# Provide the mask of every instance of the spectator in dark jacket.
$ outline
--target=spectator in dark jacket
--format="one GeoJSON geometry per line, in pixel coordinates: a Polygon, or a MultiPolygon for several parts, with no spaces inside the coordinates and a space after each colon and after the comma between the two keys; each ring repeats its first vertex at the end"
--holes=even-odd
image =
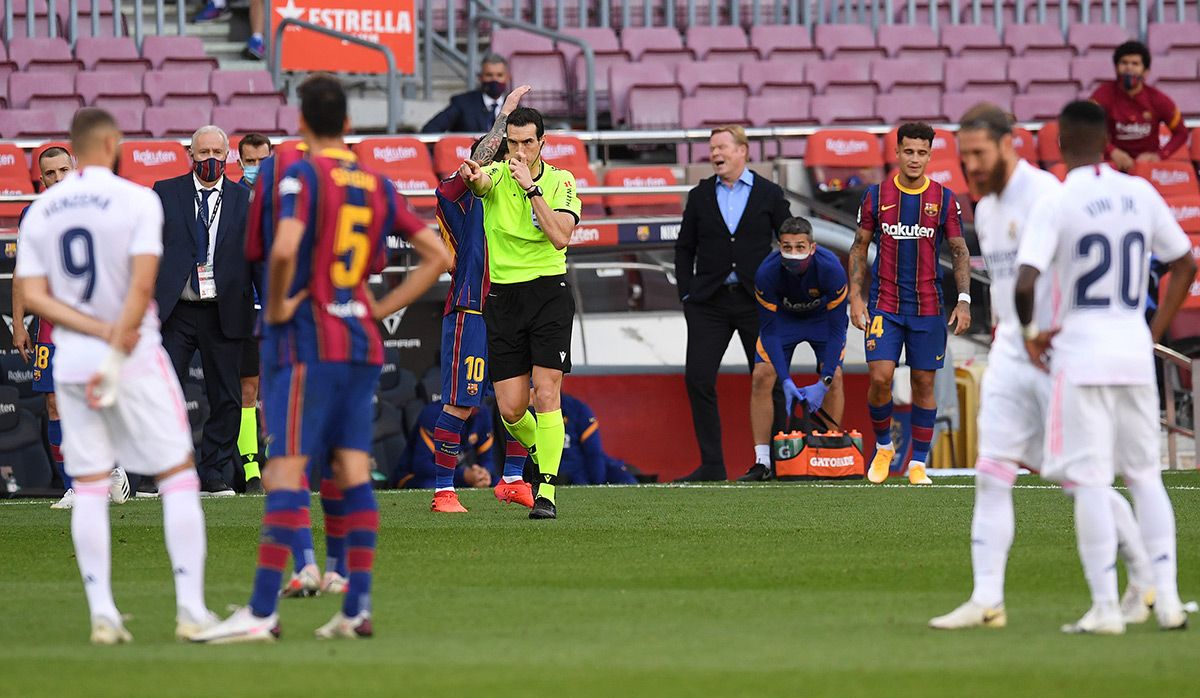
{"type": "Polygon", "coordinates": [[[480,88],[452,96],[448,107],[431,119],[422,129],[422,133],[484,133],[490,130],[509,90],[508,64],[505,58],[495,54],[488,54],[482,61],[479,76],[480,88]]]}

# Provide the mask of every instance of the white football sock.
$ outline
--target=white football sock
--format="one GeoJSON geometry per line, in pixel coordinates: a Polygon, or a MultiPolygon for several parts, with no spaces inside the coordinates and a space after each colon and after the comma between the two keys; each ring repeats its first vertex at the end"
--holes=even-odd
{"type": "Polygon", "coordinates": [[[1094,604],[1116,604],[1118,600],[1118,581],[1116,568],[1117,536],[1109,495],[1111,486],[1087,486],[1079,485],[1073,490],[1075,521],[1079,553],[1094,604]]]}
{"type": "Polygon", "coordinates": [[[1118,540],[1118,553],[1125,563],[1129,582],[1143,590],[1155,587],[1155,579],[1141,531],[1128,500],[1116,490],[1112,490],[1110,499],[1118,540]]]}
{"type": "Polygon", "coordinates": [[[755,454],[755,463],[770,466],[770,446],[767,444],[757,444],[754,446],[755,454]]]}
{"type": "Polygon", "coordinates": [[[505,484],[510,484],[515,482],[519,482],[523,480],[523,476],[503,476],[502,479],[505,484]]]}
{"type": "Polygon", "coordinates": [[[109,519],[109,478],[94,482],[75,481],[74,488],[76,496],[72,514],[71,530],[78,564],[83,582],[91,616],[103,616],[119,623],[121,618],[112,595],[111,584],[111,549],[109,519]]]}
{"type": "Polygon", "coordinates": [[[175,581],[177,606],[190,614],[192,618],[204,618],[207,611],[204,595],[204,585],[206,546],[206,534],[204,517],[199,498],[199,479],[194,470],[190,469],[158,481],[160,497],[163,504],[164,532],[175,581]]]}
{"type": "Polygon", "coordinates": [[[1143,481],[1127,480],[1127,485],[1133,497],[1138,521],[1154,575],[1156,591],[1160,598],[1178,600],[1176,545],[1176,527],[1173,508],[1160,476],[1156,475],[1143,481]]]}
{"type": "Polygon", "coordinates": [[[1015,465],[980,457],[976,465],[975,499],[971,533],[972,564],[974,577],[973,601],[985,607],[995,607],[1003,603],[1006,562],[1013,539],[1015,529],[1012,487],[1017,469],[1015,465]]]}
{"type": "Polygon", "coordinates": [[[225,8],[228,0],[210,0],[214,6],[214,7],[219,8],[225,8]]]}

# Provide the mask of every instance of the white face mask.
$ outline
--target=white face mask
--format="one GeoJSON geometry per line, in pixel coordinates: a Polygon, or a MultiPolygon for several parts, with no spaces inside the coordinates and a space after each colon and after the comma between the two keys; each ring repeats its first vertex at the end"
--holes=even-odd
{"type": "Polygon", "coordinates": [[[802,261],[807,259],[811,256],[811,252],[799,253],[789,253],[781,251],[781,256],[785,259],[802,261]]]}
{"type": "Polygon", "coordinates": [[[811,252],[797,254],[784,252],[781,249],[782,263],[785,269],[790,272],[796,274],[801,274],[805,273],[810,263],[811,252]]]}

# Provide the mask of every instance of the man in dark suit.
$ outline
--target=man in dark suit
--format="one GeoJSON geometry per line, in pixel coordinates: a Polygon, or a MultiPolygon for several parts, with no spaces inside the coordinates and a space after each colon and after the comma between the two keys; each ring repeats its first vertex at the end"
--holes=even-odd
{"type": "Polygon", "coordinates": [[[496,54],[488,54],[483,59],[479,74],[480,88],[452,96],[449,106],[430,120],[422,129],[422,133],[484,133],[490,130],[509,90],[508,65],[506,59],[496,54]]]}
{"type": "Polygon", "coordinates": [[[163,251],[157,280],[156,299],[161,319],[163,344],[182,383],[196,350],[200,353],[210,414],[204,426],[197,466],[202,483],[202,491],[212,495],[233,495],[230,482],[237,459],[237,442],[241,407],[240,366],[243,340],[251,336],[255,320],[251,266],[245,261],[244,238],[251,190],[223,176],[228,149],[228,137],[220,128],[209,125],[197,130],[191,141],[192,173],[157,182],[154,186],[164,208],[163,251]]]}
{"type": "Polygon", "coordinates": [[[775,234],[792,213],[780,187],[747,168],[748,144],[743,127],[733,125],[714,128],[710,137],[711,159],[716,175],[702,181],[689,193],[676,246],[676,278],[688,328],[685,378],[702,464],[683,481],[725,480],[727,476],[722,449],[722,428],[717,404],[716,379],[722,358],[735,331],[739,336],[751,371],[759,329],[754,284],[756,271],[770,251],[775,234]]]}

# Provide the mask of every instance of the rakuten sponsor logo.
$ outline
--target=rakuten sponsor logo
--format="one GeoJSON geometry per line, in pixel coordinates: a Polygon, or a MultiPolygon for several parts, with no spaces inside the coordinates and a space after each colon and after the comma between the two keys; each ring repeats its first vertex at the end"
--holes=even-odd
{"type": "Polygon", "coordinates": [[[416,147],[410,146],[377,146],[372,149],[373,156],[376,160],[387,163],[392,163],[415,159],[418,155],[416,147]]]}
{"type": "Polygon", "coordinates": [[[1190,178],[1187,172],[1176,170],[1168,170],[1152,169],[1150,178],[1156,185],[1167,186],[1183,184],[1189,182],[1190,178]]]}
{"type": "Polygon", "coordinates": [[[896,239],[909,239],[932,238],[937,234],[934,228],[916,225],[893,224],[883,223],[882,228],[884,233],[896,239]]]}
{"type": "Polygon", "coordinates": [[[132,154],[133,163],[149,167],[160,166],[177,162],[177,155],[174,151],[166,150],[134,150],[132,154]]]}
{"type": "Polygon", "coordinates": [[[623,186],[628,187],[649,187],[668,186],[667,179],[660,177],[627,177],[623,179],[623,186]]]}
{"type": "Polygon", "coordinates": [[[4,154],[0,156],[0,166],[10,166],[16,164],[16,159],[14,155],[10,154],[4,154]]]}
{"type": "Polygon", "coordinates": [[[1196,205],[1173,205],[1169,208],[1177,221],[1189,220],[1191,219],[1200,218],[1200,206],[1196,205]]]}
{"type": "Polygon", "coordinates": [[[578,227],[574,229],[569,245],[575,245],[580,244],[595,243],[600,241],[600,232],[598,228],[590,227],[578,227]]]}
{"type": "Polygon", "coordinates": [[[547,143],[542,150],[542,158],[546,161],[551,161],[576,157],[577,153],[577,149],[574,144],[566,143],[547,143]]]}
{"type": "Polygon", "coordinates": [[[863,140],[855,140],[831,139],[826,142],[826,149],[833,154],[840,156],[845,156],[868,152],[870,146],[868,142],[863,140]]]}
{"type": "Polygon", "coordinates": [[[432,188],[429,183],[424,180],[392,179],[392,181],[397,190],[402,192],[432,188]]]}

